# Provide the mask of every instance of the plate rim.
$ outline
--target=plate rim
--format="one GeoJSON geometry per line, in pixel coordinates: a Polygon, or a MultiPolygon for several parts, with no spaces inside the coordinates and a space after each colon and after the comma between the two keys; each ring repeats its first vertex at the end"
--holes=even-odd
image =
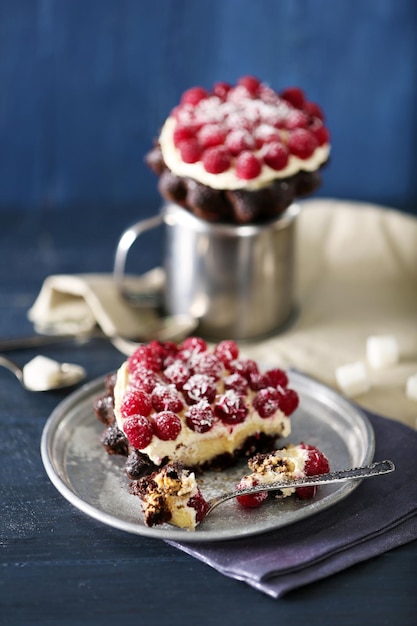
{"type": "MultiPolygon", "coordinates": [[[[124,520],[98,508],[87,502],[69,487],[67,483],[59,474],[53,461],[53,456],[50,452],[52,448],[53,440],[61,423],[70,411],[83,401],[104,389],[106,374],[86,383],[62,400],[52,411],[43,428],[40,445],[41,458],[48,477],[59,493],[71,504],[77,509],[92,518],[111,527],[133,534],[183,543],[211,543],[221,541],[228,541],[263,534],[303,520],[336,504],[352,493],[362,481],[358,480],[343,483],[338,491],[319,501],[312,501],[308,507],[304,508],[302,517],[272,526],[264,528],[243,529],[236,538],[236,532],[230,534],[218,532],[211,530],[204,533],[195,532],[193,533],[173,527],[169,529],[163,529],[159,527],[148,527],[142,523],[136,523],[124,520]]],[[[320,394],[325,396],[328,403],[344,406],[354,413],[364,429],[366,437],[366,454],[361,464],[365,465],[372,462],[375,450],[375,436],[373,427],[365,412],[357,405],[349,401],[327,385],[295,369],[288,369],[287,373],[295,384],[297,379],[314,386],[320,394]]]]}

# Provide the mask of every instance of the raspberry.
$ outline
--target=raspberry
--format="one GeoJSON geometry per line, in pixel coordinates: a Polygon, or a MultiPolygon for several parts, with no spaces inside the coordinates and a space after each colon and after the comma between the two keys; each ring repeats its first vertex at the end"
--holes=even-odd
{"type": "Polygon", "coordinates": [[[193,369],[195,374],[205,374],[212,377],[217,380],[219,379],[223,371],[224,367],[222,362],[218,358],[214,353],[205,352],[197,356],[193,362],[193,369]]]}
{"type": "Polygon", "coordinates": [[[168,381],[174,384],[177,389],[181,390],[185,382],[187,381],[191,374],[189,369],[187,365],[182,361],[177,359],[165,369],[164,374],[168,381]]]}
{"type": "Polygon", "coordinates": [[[214,174],[218,174],[223,172],[229,169],[231,160],[231,156],[228,150],[224,147],[216,146],[217,147],[208,148],[203,154],[202,162],[207,172],[214,174]]]}
{"type": "Polygon", "coordinates": [[[190,139],[181,141],[178,145],[179,150],[181,155],[181,159],[186,163],[194,163],[199,161],[201,157],[202,153],[202,149],[199,143],[196,139],[190,139]]]}
{"type": "Polygon", "coordinates": [[[224,378],[224,383],[225,389],[230,389],[234,390],[237,394],[241,395],[245,395],[247,391],[248,387],[248,381],[243,376],[236,372],[224,378]]]}
{"type": "Polygon", "coordinates": [[[180,418],[173,412],[169,410],[165,410],[156,414],[153,419],[153,429],[156,436],[163,441],[171,440],[175,440],[178,436],[181,430],[182,426],[180,418]]]}
{"type": "Polygon", "coordinates": [[[127,363],[128,371],[132,372],[139,366],[144,366],[148,369],[156,372],[160,370],[162,366],[163,360],[162,356],[156,348],[150,344],[141,344],[128,359],[127,363]]]}
{"type": "Polygon", "coordinates": [[[189,380],[183,385],[183,392],[188,403],[189,404],[196,404],[202,400],[206,400],[210,403],[213,402],[216,395],[216,381],[211,377],[204,374],[195,374],[189,378],[189,380]]]}
{"type": "Polygon", "coordinates": [[[172,342],[161,342],[156,340],[152,340],[148,345],[148,349],[155,357],[160,358],[162,364],[161,368],[162,367],[166,358],[177,352],[177,346],[172,342]]]}
{"type": "Polygon", "coordinates": [[[313,117],[317,118],[323,122],[324,122],[324,115],[322,110],[316,103],[312,102],[305,102],[304,107],[305,111],[312,117],[313,117]]]}
{"type": "Polygon", "coordinates": [[[250,387],[253,391],[257,391],[270,385],[265,375],[260,373],[256,361],[249,359],[245,360],[235,361],[230,364],[231,371],[240,373],[241,375],[245,377],[248,382],[250,387]]]}
{"type": "Polygon", "coordinates": [[[197,137],[200,144],[204,149],[222,144],[224,143],[225,138],[226,134],[223,128],[217,124],[208,124],[202,127],[199,132],[197,137]]]}
{"type": "Polygon", "coordinates": [[[149,394],[141,390],[134,390],[126,393],[124,396],[120,407],[120,411],[123,417],[126,418],[133,415],[142,415],[147,417],[151,413],[152,407],[152,403],[149,394]]]}
{"type": "Polygon", "coordinates": [[[290,87],[281,92],[280,97],[285,100],[291,104],[296,108],[301,109],[304,107],[305,101],[305,97],[304,93],[300,88],[294,87],[290,87]]]}
{"type": "Polygon", "coordinates": [[[223,340],[218,343],[215,348],[214,352],[219,359],[228,367],[232,361],[234,361],[238,358],[239,354],[239,349],[237,344],[232,340],[223,340]]]}
{"type": "Polygon", "coordinates": [[[315,137],[312,133],[305,129],[296,129],[289,134],[288,143],[288,148],[290,152],[301,159],[306,159],[310,157],[318,146],[318,143],[315,137]]]}
{"type": "Polygon", "coordinates": [[[183,402],[174,386],[157,385],[152,392],[151,399],[153,408],[157,411],[163,411],[180,412],[183,408],[183,402]]]}
{"type": "Polygon", "coordinates": [[[180,346],[180,350],[183,351],[202,352],[207,350],[207,344],[202,338],[193,336],[185,339],[180,346]]]}
{"type": "Polygon", "coordinates": [[[229,91],[231,87],[228,83],[219,81],[214,84],[213,89],[213,93],[222,100],[225,100],[229,91]]]}
{"type": "Polygon", "coordinates": [[[250,150],[256,147],[255,141],[253,137],[247,130],[243,129],[234,129],[229,132],[226,137],[225,141],[225,145],[232,155],[235,156],[246,150],[250,150]]]}
{"type": "Polygon", "coordinates": [[[279,392],[275,388],[271,387],[266,387],[268,388],[261,389],[256,396],[253,402],[254,407],[262,419],[263,418],[267,418],[275,414],[279,407],[279,392]]]}
{"type": "MultiPolygon", "coordinates": [[[[307,445],[303,443],[299,445],[300,447],[309,451],[309,455],[305,464],[304,471],[307,476],[310,476],[328,472],[330,469],[328,461],[324,454],[318,450],[315,446],[307,445]]],[[[317,490],[317,486],[310,486],[308,487],[300,487],[296,489],[297,496],[302,499],[308,499],[314,497],[317,490]]]]}
{"type": "Polygon", "coordinates": [[[245,180],[249,180],[255,178],[260,174],[262,167],[261,163],[257,157],[252,153],[248,151],[243,151],[237,156],[235,165],[236,169],[236,175],[240,178],[245,180]]]}
{"type": "Polygon", "coordinates": [[[300,110],[291,110],[285,120],[285,128],[288,130],[293,130],[297,128],[307,128],[309,122],[309,118],[307,114],[300,110]]]}
{"type": "Polygon", "coordinates": [[[152,370],[150,370],[143,366],[138,366],[134,371],[129,374],[129,384],[136,388],[141,389],[147,393],[151,393],[153,389],[154,389],[158,382],[158,377],[156,373],[152,370]]]}
{"type": "Polygon", "coordinates": [[[207,350],[207,345],[205,341],[201,338],[197,337],[189,337],[183,341],[179,348],[178,358],[184,361],[187,361],[194,355],[207,350]]]}
{"type": "Polygon", "coordinates": [[[248,91],[246,87],[242,85],[236,85],[230,89],[227,95],[227,101],[236,105],[242,105],[248,101],[248,91]]]}
{"type": "Polygon", "coordinates": [[[273,142],[280,141],[280,135],[277,129],[273,125],[263,123],[255,129],[255,137],[258,149],[260,148],[265,144],[273,142]]]}
{"type": "Polygon", "coordinates": [[[174,130],[173,137],[174,145],[179,148],[179,145],[182,141],[191,139],[195,137],[196,129],[195,125],[188,125],[177,123],[177,124],[174,130]]]}
{"type": "MultiPolygon", "coordinates": [[[[196,126],[198,131],[207,125],[216,123],[219,121],[210,113],[209,109],[207,112],[201,109],[201,105],[199,105],[199,109],[196,112],[193,118],[193,122],[196,126]]],[[[209,99],[204,102],[209,103],[209,99]]]]}
{"type": "Polygon", "coordinates": [[[238,372],[248,380],[249,384],[259,375],[259,370],[256,361],[249,359],[243,359],[239,360],[236,360],[230,363],[229,367],[232,372],[238,372]]]}
{"type": "Polygon", "coordinates": [[[287,148],[280,142],[272,142],[265,147],[263,154],[263,159],[264,163],[276,171],[284,169],[287,165],[289,156],[287,148]]]}
{"type": "Polygon", "coordinates": [[[254,391],[259,391],[266,388],[270,386],[269,381],[265,374],[261,373],[255,373],[255,372],[250,375],[249,380],[250,388],[254,391]]]}
{"type": "Polygon", "coordinates": [[[244,398],[232,390],[227,390],[218,400],[214,408],[215,415],[221,419],[224,423],[233,425],[244,421],[248,413],[248,409],[244,401],[244,398]]]}
{"type": "Polygon", "coordinates": [[[136,416],[131,416],[126,419],[123,424],[123,429],[127,437],[129,442],[134,448],[141,449],[146,448],[152,440],[153,434],[153,430],[152,425],[148,418],[142,415],[134,415],[136,416]]]}
{"type": "Polygon", "coordinates": [[[165,341],[167,342],[160,343],[162,355],[163,355],[163,367],[167,368],[166,367],[171,364],[176,359],[178,352],[178,345],[171,341],[165,341]]]}
{"type": "Polygon", "coordinates": [[[261,82],[260,80],[253,76],[245,76],[240,78],[237,82],[237,84],[246,88],[250,95],[254,96],[258,93],[261,82]]]}
{"type": "Polygon", "coordinates": [[[232,111],[227,117],[226,122],[228,127],[230,131],[237,130],[245,130],[251,132],[254,126],[255,120],[250,119],[243,116],[238,110],[232,111]]]}
{"type": "Polygon", "coordinates": [[[171,116],[175,118],[177,122],[183,124],[188,125],[193,123],[195,109],[193,105],[189,104],[185,104],[181,105],[177,105],[171,112],[171,116]]]}
{"type": "Polygon", "coordinates": [[[171,110],[170,115],[172,117],[176,119],[178,123],[182,118],[183,116],[183,112],[185,109],[186,108],[179,105],[177,105],[171,110]]]}
{"type": "Polygon", "coordinates": [[[310,123],[309,129],[314,135],[317,141],[319,146],[329,143],[330,139],[330,134],[327,128],[323,124],[320,120],[315,120],[311,125],[310,123]]]}
{"type": "Polygon", "coordinates": [[[288,416],[294,412],[298,406],[299,402],[299,398],[297,392],[291,389],[286,389],[282,391],[278,391],[279,397],[279,407],[282,412],[287,416],[288,416]]]}
{"type": "Polygon", "coordinates": [[[203,521],[207,513],[209,508],[208,504],[201,493],[199,488],[197,494],[190,498],[187,505],[196,510],[196,522],[199,523],[203,521]]]}
{"type": "Polygon", "coordinates": [[[302,443],[299,446],[303,449],[308,450],[309,454],[304,468],[306,475],[310,476],[329,472],[330,469],[328,460],[324,454],[319,450],[315,446],[302,443]]]}
{"type": "Polygon", "coordinates": [[[314,486],[300,487],[296,488],[295,491],[297,495],[300,499],[309,499],[313,498],[316,494],[317,490],[317,486],[313,485],[314,486]]]}
{"type": "Polygon", "coordinates": [[[259,90],[259,96],[262,101],[267,104],[273,105],[277,105],[279,102],[279,97],[274,89],[264,84],[261,84],[259,90]]]}
{"type": "Polygon", "coordinates": [[[261,505],[268,496],[268,494],[265,490],[264,492],[260,492],[238,496],[236,498],[240,505],[241,505],[245,508],[256,508],[261,505]]]}
{"type": "Polygon", "coordinates": [[[189,89],[184,92],[182,96],[180,101],[182,105],[186,104],[190,104],[194,106],[198,104],[202,100],[208,96],[208,92],[202,87],[197,86],[189,89]]]}
{"type": "Polygon", "coordinates": [[[281,369],[277,368],[269,370],[265,374],[270,386],[277,388],[277,387],[281,387],[285,388],[288,384],[288,377],[285,371],[281,369]]]}
{"type": "MultiPolygon", "coordinates": [[[[237,496],[237,500],[243,507],[248,508],[256,508],[262,504],[268,496],[268,492],[264,491],[255,493],[237,496]]],[[[242,480],[236,487],[237,490],[246,488],[249,486],[242,480]]],[[[257,480],[253,479],[251,486],[255,486],[259,484],[257,480]]]]}
{"type": "Polygon", "coordinates": [[[190,408],[186,414],[186,422],[188,427],[195,432],[202,433],[206,432],[212,428],[215,418],[211,407],[207,401],[202,400],[190,407],[190,408]]]}

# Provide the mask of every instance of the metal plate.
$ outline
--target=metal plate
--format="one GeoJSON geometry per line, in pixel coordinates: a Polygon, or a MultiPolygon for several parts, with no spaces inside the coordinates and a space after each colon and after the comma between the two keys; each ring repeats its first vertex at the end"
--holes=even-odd
{"type": "MultiPolygon", "coordinates": [[[[243,509],[235,500],[228,501],[216,509],[193,533],[168,525],[149,528],[144,525],[139,498],[128,494],[128,480],[123,470],[125,459],[107,455],[99,441],[103,426],[96,418],[92,407],[94,398],[104,392],[104,377],[85,385],[57,406],[46,423],[41,440],[41,455],[48,476],[60,493],[73,505],[96,520],[127,532],[170,540],[185,541],[219,541],[263,533],[301,520],[335,504],[350,494],[360,481],[322,486],[313,500],[299,500],[295,496],[280,500],[272,498],[256,510],[243,509]]],[[[374,452],[374,436],[372,426],[362,411],[328,388],[297,372],[289,372],[290,384],[300,395],[300,406],[292,416],[292,433],[289,438],[279,440],[279,448],[289,442],[296,444],[303,441],[317,446],[328,457],[332,471],[371,463],[374,452]]],[[[238,466],[223,472],[207,472],[201,478],[201,488],[205,497],[209,498],[218,493],[233,488],[248,468],[243,460],[238,466]]]]}

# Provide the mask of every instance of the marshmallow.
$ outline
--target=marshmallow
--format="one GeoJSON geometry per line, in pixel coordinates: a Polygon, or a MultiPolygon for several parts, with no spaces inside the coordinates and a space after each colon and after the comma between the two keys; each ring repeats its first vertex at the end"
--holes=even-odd
{"type": "Polygon", "coordinates": [[[354,362],[336,368],[335,374],[337,383],[346,396],[351,397],[366,393],[370,388],[370,384],[365,366],[362,362],[354,362]]]}
{"type": "Polygon", "coordinates": [[[417,401],[417,372],[416,374],[409,376],[406,383],[406,395],[409,399],[417,401]]]}
{"type": "Polygon", "coordinates": [[[385,335],[383,336],[369,336],[366,343],[366,352],[369,365],[374,369],[380,369],[394,365],[399,361],[399,351],[398,344],[394,336],[385,335]]]}

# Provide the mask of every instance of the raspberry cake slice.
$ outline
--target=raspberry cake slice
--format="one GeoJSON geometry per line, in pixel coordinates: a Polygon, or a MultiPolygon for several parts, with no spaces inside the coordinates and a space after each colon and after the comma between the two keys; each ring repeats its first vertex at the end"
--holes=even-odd
{"type": "Polygon", "coordinates": [[[308,100],[301,88],[287,88],[279,93],[253,76],[243,76],[234,86],[223,82],[216,83],[210,91],[196,86],[184,92],[179,103],[166,120],[155,145],[146,158],[148,165],[159,176],[159,191],[164,198],[179,204],[201,218],[211,221],[239,223],[253,223],[277,218],[295,199],[313,192],[321,183],[319,171],[330,158],[330,138],[320,106],[308,100]]]}
{"type": "Polygon", "coordinates": [[[128,454],[126,469],[128,476],[134,479],[168,463],[179,463],[185,467],[194,469],[225,468],[238,458],[273,449],[278,438],[288,436],[291,431],[290,415],[296,410],[299,400],[297,393],[289,387],[286,373],[281,369],[271,369],[262,373],[254,360],[242,358],[236,343],[230,340],[222,341],[210,349],[203,339],[191,336],[178,346],[172,343],[151,342],[140,346],[122,365],[115,376],[108,381],[108,390],[105,396],[96,400],[95,407],[98,418],[108,425],[101,441],[109,453],[128,454]]]}

